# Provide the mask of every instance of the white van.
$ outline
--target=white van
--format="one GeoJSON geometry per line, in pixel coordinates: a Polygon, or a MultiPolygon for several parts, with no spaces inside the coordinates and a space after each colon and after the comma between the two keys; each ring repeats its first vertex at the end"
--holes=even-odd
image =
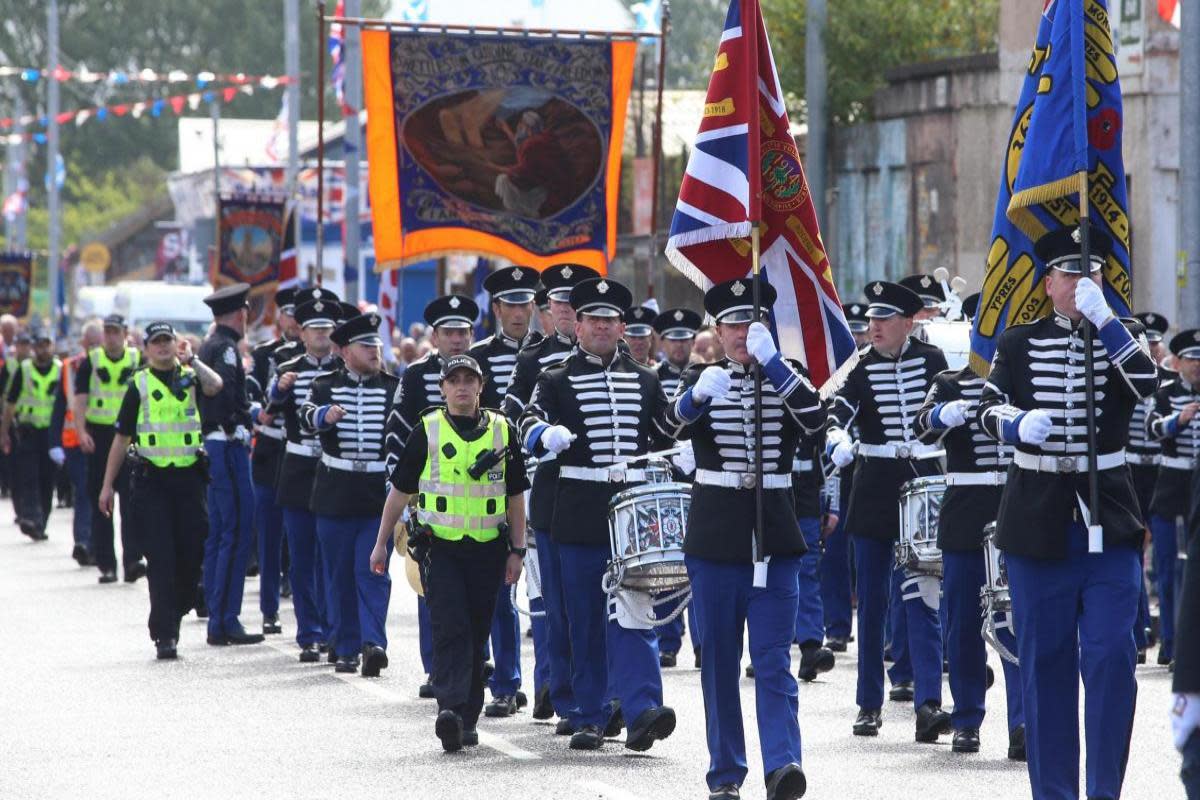
{"type": "Polygon", "coordinates": [[[209,284],[191,285],[151,281],[124,281],[117,284],[113,312],[122,315],[131,330],[140,331],[152,321],[166,321],[173,325],[177,332],[205,336],[213,319],[211,311],[202,300],[213,291],[209,284]]]}

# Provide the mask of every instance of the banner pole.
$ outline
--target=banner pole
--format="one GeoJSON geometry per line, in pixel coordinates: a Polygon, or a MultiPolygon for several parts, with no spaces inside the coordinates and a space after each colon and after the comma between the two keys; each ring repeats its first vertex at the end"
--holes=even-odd
{"type": "Polygon", "coordinates": [[[656,282],[653,274],[658,255],[658,240],[660,192],[660,184],[662,168],[662,130],[665,72],[668,38],[670,26],[670,0],[663,0],[661,37],[658,44],[659,54],[657,69],[656,100],[655,120],[652,135],[653,161],[652,177],[650,247],[649,269],[647,274],[648,296],[653,297],[656,282]]]}
{"type": "MultiPolygon", "coordinates": [[[[1091,553],[1103,552],[1103,534],[1100,519],[1098,476],[1098,449],[1096,425],[1095,390],[1095,373],[1093,351],[1093,326],[1089,320],[1083,319],[1081,329],[1084,345],[1085,395],[1088,456],[1088,502],[1090,514],[1088,521],[1088,548],[1091,553]]],[[[1088,173],[1085,168],[1078,173],[1079,185],[1079,214],[1082,275],[1079,280],[1090,280],[1091,257],[1088,173]]]]}
{"type": "Polygon", "coordinates": [[[310,281],[319,287],[323,284],[324,208],[324,134],[323,130],[324,118],[325,84],[325,56],[327,44],[325,29],[325,0],[318,0],[317,7],[318,23],[317,27],[318,47],[317,102],[318,125],[317,160],[318,173],[317,180],[316,229],[315,280],[310,272],[310,281]]]}
{"type": "MultiPolygon", "coordinates": [[[[763,483],[764,467],[763,462],[762,365],[755,360],[753,364],[754,390],[754,444],[755,448],[754,469],[755,480],[754,487],[755,513],[753,587],[765,589],[767,578],[767,565],[764,550],[764,506],[763,483]]],[[[753,318],[751,324],[760,320],[761,312],[760,223],[753,220],[751,229],[753,318]]]]}

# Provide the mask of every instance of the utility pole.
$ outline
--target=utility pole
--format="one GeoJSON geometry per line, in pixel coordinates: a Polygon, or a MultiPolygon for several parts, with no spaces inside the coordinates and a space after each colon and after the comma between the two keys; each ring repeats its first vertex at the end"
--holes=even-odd
{"type": "Polygon", "coordinates": [[[1200,3],[1188,2],[1181,12],[1180,53],[1180,231],[1180,258],[1177,295],[1179,299],[1178,329],[1200,327],[1200,3]]]}
{"type": "MultiPolygon", "coordinates": [[[[344,29],[344,92],[345,102],[351,113],[343,115],[345,129],[343,138],[344,190],[344,237],[343,248],[345,265],[355,277],[357,288],[355,296],[359,302],[366,301],[367,286],[365,264],[360,255],[360,187],[361,129],[359,123],[359,111],[362,105],[361,28],[357,25],[346,25],[344,29]]],[[[356,18],[360,16],[360,0],[346,0],[345,11],[347,17],[356,18]]]]}
{"type": "MultiPolygon", "coordinates": [[[[23,160],[23,142],[9,145],[6,149],[6,166],[3,191],[5,200],[19,190],[23,172],[22,168],[23,160]]],[[[10,219],[6,219],[5,225],[6,243],[9,250],[15,251],[24,250],[23,246],[17,243],[19,239],[18,232],[21,226],[20,214],[10,219]]],[[[25,114],[22,96],[19,87],[15,94],[15,103],[12,118],[19,121],[25,114]]],[[[18,135],[23,134],[23,127],[19,126],[14,130],[18,135]]]]}
{"type": "Polygon", "coordinates": [[[299,218],[297,177],[298,173],[298,127],[301,109],[300,88],[300,17],[298,0],[283,0],[285,16],[285,71],[289,80],[285,89],[288,109],[288,152],[286,172],[286,189],[289,201],[293,203],[294,213],[291,221],[295,230],[295,241],[299,244],[299,218]]]}
{"type": "Polygon", "coordinates": [[[219,138],[220,106],[215,92],[210,106],[212,126],[213,154],[214,158],[213,169],[213,184],[214,232],[213,237],[214,257],[217,261],[218,269],[213,272],[219,271],[220,251],[220,196],[221,192],[220,167],[220,142],[219,138]]]}
{"type": "Polygon", "coordinates": [[[826,228],[826,183],[828,156],[828,126],[827,95],[828,73],[825,43],[825,36],[827,21],[827,0],[807,0],[806,50],[805,55],[806,78],[807,130],[806,160],[805,168],[819,227],[824,235],[826,228]]]}
{"type": "Polygon", "coordinates": [[[58,36],[58,0],[48,0],[47,51],[47,73],[49,77],[47,84],[47,159],[49,230],[48,256],[47,260],[49,320],[52,331],[57,330],[58,316],[58,294],[60,247],[60,198],[58,182],[59,142],[59,125],[57,119],[60,110],[58,36]]]}

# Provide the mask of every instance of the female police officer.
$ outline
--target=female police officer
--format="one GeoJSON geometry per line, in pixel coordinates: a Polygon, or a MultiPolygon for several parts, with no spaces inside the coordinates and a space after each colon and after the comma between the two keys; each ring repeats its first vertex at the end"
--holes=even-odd
{"type": "Polygon", "coordinates": [[[482,708],[484,651],[501,582],[512,585],[519,579],[525,548],[525,511],[522,493],[529,487],[519,441],[509,422],[499,413],[480,409],[479,400],[483,384],[482,371],[473,357],[458,354],[443,361],[439,380],[447,406],[426,412],[411,433],[391,478],[392,486],[383,511],[377,542],[371,556],[371,568],[378,573],[387,569],[387,543],[411,496],[417,495],[417,536],[430,537],[418,546],[429,548],[421,570],[433,633],[433,685],[439,708],[435,731],[447,752],[478,743],[476,724],[482,708]]]}

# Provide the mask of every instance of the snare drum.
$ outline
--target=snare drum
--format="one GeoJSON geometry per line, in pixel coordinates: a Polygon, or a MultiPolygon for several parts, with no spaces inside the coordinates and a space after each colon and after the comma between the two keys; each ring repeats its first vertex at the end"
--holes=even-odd
{"type": "Polygon", "coordinates": [[[985,616],[995,613],[1011,612],[1011,599],[1006,568],[1003,555],[995,543],[996,523],[991,521],[984,529],[984,545],[986,582],[981,592],[985,616]]]}
{"type": "Polygon", "coordinates": [[[944,476],[929,476],[911,480],[902,485],[899,503],[900,511],[900,536],[895,548],[897,566],[911,573],[943,577],[942,553],[936,543],[940,508],[946,486],[944,476]]]}
{"type": "Polygon", "coordinates": [[[686,484],[666,482],[643,485],[617,494],[609,504],[610,543],[613,559],[610,569],[620,577],[619,586],[626,589],[649,592],[663,592],[683,588],[688,582],[682,547],[690,504],[690,488],[686,484]]]}

